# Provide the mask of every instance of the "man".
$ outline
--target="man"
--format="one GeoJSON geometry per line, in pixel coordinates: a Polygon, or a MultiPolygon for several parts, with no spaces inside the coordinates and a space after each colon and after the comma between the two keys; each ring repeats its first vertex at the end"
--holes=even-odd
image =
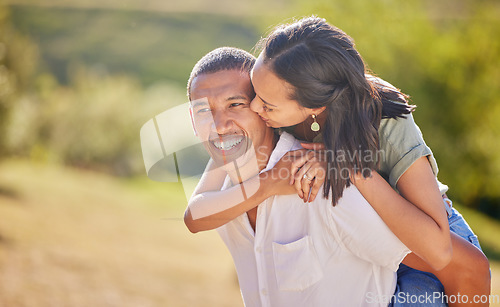
{"type": "Polygon", "coordinates": [[[195,131],[212,158],[205,175],[197,188],[195,195],[221,189],[221,178],[228,177],[223,189],[234,191],[234,197],[221,198],[212,203],[217,210],[196,207],[196,199],[191,199],[185,215],[185,223],[192,232],[216,228],[232,255],[237,273],[245,306],[382,306],[388,304],[396,286],[396,271],[403,258],[410,252],[387,227],[354,186],[347,188],[342,198],[334,208],[328,199],[319,198],[307,205],[296,195],[275,195],[294,193],[281,191],[287,184],[287,178],[276,178],[271,169],[287,152],[300,148],[300,144],[291,135],[284,133],[279,137],[248,107],[254,95],[249,74],[255,58],[244,51],[228,47],[216,49],[205,56],[195,65],[188,84],[188,92],[195,131]],[[251,198],[261,201],[257,207],[245,204],[251,198]],[[222,212],[215,218],[205,219],[214,212],[222,212]],[[235,217],[235,212],[246,212],[235,217]]]}

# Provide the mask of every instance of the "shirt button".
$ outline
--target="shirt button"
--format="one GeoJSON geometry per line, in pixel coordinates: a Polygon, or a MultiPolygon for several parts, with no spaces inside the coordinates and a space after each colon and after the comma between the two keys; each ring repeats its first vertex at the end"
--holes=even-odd
{"type": "Polygon", "coordinates": [[[267,290],[266,289],[262,289],[261,292],[263,295],[267,295],[267,290]]]}
{"type": "Polygon", "coordinates": [[[262,251],[261,247],[257,247],[256,250],[256,252],[261,253],[262,251]]]}

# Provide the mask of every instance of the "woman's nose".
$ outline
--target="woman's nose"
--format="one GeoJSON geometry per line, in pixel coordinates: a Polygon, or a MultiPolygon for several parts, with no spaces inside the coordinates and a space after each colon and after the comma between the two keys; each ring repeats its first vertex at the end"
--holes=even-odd
{"type": "Polygon", "coordinates": [[[251,101],[250,105],[250,109],[254,112],[259,114],[263,111],[262,104],[262,103],[258,97],[257,96],[251,101]]]}

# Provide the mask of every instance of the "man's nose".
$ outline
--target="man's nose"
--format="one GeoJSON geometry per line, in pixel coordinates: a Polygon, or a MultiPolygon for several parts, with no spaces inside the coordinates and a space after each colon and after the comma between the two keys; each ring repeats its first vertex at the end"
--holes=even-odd
{"type": "Polygon", "coordinates": [[[233,123],[232,118],[231,118],[224,112],[219,112],[221,111],[217,112],[213,112],[214,125],[215,129],[218,134],[224,134],[230,131],[232,128],[233,123]]]}

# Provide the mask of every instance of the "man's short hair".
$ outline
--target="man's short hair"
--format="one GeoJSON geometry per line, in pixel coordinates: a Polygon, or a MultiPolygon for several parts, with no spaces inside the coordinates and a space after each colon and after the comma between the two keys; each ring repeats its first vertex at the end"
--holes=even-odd
{"type": "Polygon", "coordinates": [[[194,78],[202,74],[215,73],[224,70],[229,70],[238,69],[249,74],[255,63],[256,59],[253,55],[248,52],[238,48],[232,47],[220,47],[208,53],[199,60],[194,67],[190,75],[187,85],[187,95],[191,101],[191,85],[194,78]]]}

